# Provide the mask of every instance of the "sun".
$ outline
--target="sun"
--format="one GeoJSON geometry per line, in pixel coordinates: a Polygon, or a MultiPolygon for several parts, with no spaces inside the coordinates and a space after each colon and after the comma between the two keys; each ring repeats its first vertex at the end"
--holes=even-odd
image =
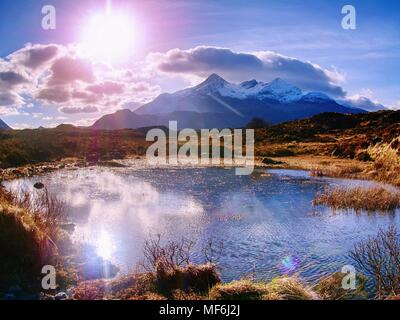
{"type": "Polygon", "coordinates": [[[135,28],[133,23],[133,19],[126,14],[107,12],[108,13],[94,15],[89,18],[87,24],[83,27],[82,34],[82,38],[79,47],[82,54],[94,60],[109,63],[118,63],[127,60],[132,53],[134,48],[135,32],[135,28]]]}

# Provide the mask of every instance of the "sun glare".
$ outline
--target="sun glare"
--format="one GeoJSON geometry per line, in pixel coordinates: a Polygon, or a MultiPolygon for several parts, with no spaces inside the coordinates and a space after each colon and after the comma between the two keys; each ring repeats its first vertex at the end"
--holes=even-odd
{"type": "Polygon", "coordinates": [[[135,30],[132,19],[127,15],[120,13],[109,13],[95,15],[90,18],[87,24],[82,31],[82,38],[80,48],[83,54],[94,60],[110,63],[117,63],[122,62],[127,59],[132,52],[134,46],[135,34],[135,30]]]}
{"type": "Polygon", "coordinates": [[[96,244],[97,254],[101,257],[105,259],[110,259],[112,256],[114,249],[114,247],[112,239],[108,233],[102,233],[98,239],[97,238],[96,244]]]}

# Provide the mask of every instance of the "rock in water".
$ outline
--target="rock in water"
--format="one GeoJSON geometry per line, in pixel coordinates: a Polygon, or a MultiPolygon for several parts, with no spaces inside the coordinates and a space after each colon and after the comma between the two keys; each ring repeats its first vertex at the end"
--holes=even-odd
{"type": "Polygon", "coordinates": [[[38,182],[34,184],[34,188],[38,189],[39,190],[44,188],[44,184],[40,182],[38,182]]]}
{"type": "Polygon", "coordinates": [[[54,296],[55,300],[67,300],[68,298],[67,294],[64,292],[60,292],[58,293],[54,296]]]}

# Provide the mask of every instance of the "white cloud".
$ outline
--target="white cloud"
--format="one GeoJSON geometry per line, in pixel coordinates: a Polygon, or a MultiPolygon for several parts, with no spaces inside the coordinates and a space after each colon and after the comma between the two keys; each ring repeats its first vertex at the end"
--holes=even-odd
{"type": "Polygon", "coordinates": [[[23,97],[28,97],[29,105],[33,107],[36,100],[45,105],[54,106],[61,111],[71,113],[86,113],[101,110],[110,112],[123,106],[132,101],[139,101],[154,98],[159,92],[159,87],[147,83],[132,70],[116,69],[104,64],[91,61],[78,56],[73,46],[29,44],[23,48],[11,54],[5,59],[0,59],[0,107],[17,108],[28,105],[23,97]]]}
{"type": "Polygon", "coordinates": [[[164,73],[191,75],[202,77],[206,77],[212,73],[217,73],[229,81],[238,82],[255,78],[264,81],[270,81],[277,77],[282,78],[307,91],[321,91],[335,97],[344,97],[345,93],[343,89],[339,84],[345,76],[334,69],[330,70],[309,62],[286,56],[270,51],[260,51],[251,53],[245,52],[236,52],[226,48],[206,46],[199,46],[188,50],[172,49],[165,53],[153,53],[148,55],[147,60],[154,68],[164,73]]]}

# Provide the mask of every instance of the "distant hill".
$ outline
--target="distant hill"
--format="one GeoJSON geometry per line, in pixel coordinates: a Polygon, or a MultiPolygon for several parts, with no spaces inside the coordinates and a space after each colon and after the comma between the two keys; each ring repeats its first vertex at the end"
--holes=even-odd
{"type": "Polygon", "coordinates": [[[0,119],[0,130],[8,130],[12,128],[8,126],[5,122],[0,119]]]}
{"type": "Polygon", "coordinates": [[[178,120],[178,128],[210,128],[243,127],[252,119],[256,117],[273,124],[293,120],[305,118],[324,112],[334,112],[347,114],[364,113],[364,110],[343,105],[323,93],[317,92],[305,92],[281,79],[276,79],[272,82],[266,83],[255,80],[246,81],[239,84],[231,84],[216,74],[212,74],[203,82],[197,86],[185,89],[171,94],[165,93],[133,112],[129,110],[122,110],[113,114],[107,115],[95,122],[92,128],[101,129],[108,129],[137,128],[147,126],[167,126],[169,120],[178,120]]]}

